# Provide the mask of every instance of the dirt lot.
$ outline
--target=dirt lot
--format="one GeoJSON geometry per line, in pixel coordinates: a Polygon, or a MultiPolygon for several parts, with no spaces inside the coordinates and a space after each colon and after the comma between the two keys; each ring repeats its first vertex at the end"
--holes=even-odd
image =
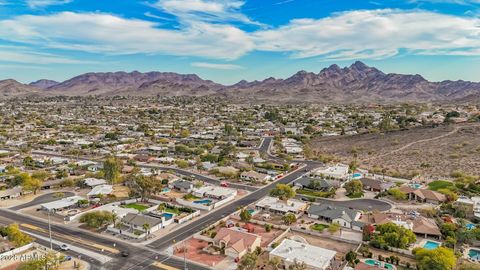
{"type": "Polygon", "coordinates": [[[475,175],[480,175],[480,123],[467,123],[461,124],[435,127],[421,128],[386,133],[366,134],[347,136],[328,137],[315,139],[310,142],[310,146],[315,153],[332,155],[342,162],[348,164],[356,157],[359,167],[368,169],[379,173],[384,172],[388,175],[399,177],[410,177],[418,173],[427,179],[443,177],[448,178],[452,171],[462,171],[468,174],[475,175]]]}

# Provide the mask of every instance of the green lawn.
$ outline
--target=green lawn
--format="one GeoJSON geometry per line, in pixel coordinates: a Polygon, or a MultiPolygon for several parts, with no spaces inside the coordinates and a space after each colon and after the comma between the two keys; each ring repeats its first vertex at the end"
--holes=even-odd
{"type": "Polygon", "coordinates": [[[310,229],[315,230],[321,232],[325,229],[329,227],[329,225],[323,224],[314,224],[310,226],[310,229]]]}
{"type": "Polygon", "coordinates": [[[144,211],[150,207],[148,206],[136,203],[129,203],[131,204],[127,204],[122,207],[126,208],[130,208],[135,209],[141,212],[144,211]]]}
{"type": "Polygon", "coordinates": [[[448,181],[440,180],[436,180],[438,181],[434,181],[428,184],[428,187],[430,190],[437,191],[440,189],[444,189],[447,188],[447,189],[452,186],[453,186],[453,183],[448,181]]]}

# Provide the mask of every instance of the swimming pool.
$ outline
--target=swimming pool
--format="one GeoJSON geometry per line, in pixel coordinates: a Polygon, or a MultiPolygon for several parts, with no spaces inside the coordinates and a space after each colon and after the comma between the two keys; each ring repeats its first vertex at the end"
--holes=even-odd
{"type": "Polygon", "coordinates": [[[195,201],[192,203],[199,204],[203,204],[207,205],[212,203],[212,200],[208,199],[206,199],[202,200],[195,201]]]}
{"type": "Polygon", "coordinates": [[[248,209],[249,210],[247,210],[249,214],[250,212],[250,215],[252,215],[256,212],[255,211],[254,209],[248,209]]]}
{"type": "Polygon", "coordinates": [[[161,214],[164,218],[165,217],[166,220],[168,220],[172,218],[173,218],[173,214],[171,213],[163,213],[161,214]]]}
{"type": "Polygon", "coordinates": [[[418,189],[422,187],[422,184],[416,183],[412,184],[410,184],[410,188],[411,187],[415,189],[418,189]]]}
{"type": "Polygon", "coordinates": [[[162,193],[166,193],[170,192],[170,189],[168,188],[163,188],[161,192],[162,193]]]}
{"type": "Polygon", "coordinates": [[[396,267],[390,264],[378,261],[379,260],[371,259],[367,259],[363,262],[366,264],[372,266],[376,266],[380,268],[391,270],[395,270],[396,268],[396,267]]]}
{"type": "Polygon", "coordinates": [[[472,223],[469,223],[465,225],[468,230],[472,230],[473,229],[477,226],[476,225],[472,223]]]}
{"type": "Polygon", "coordinates": [[[352,177],[355,178],[361,178],[362,176],[362,174],[360,173],[354,173],[352,177]]]}
{"type": "Polygon", "coordinates": [[[440,243],[438,242],[430,241],[426,241],[424,245],[423,244],[423,248],[430,250],[438,248],[440,245],[440,243]]]}
{"type": "Polygon", "coordinates": [[[469,258],[473,260],[480,260],[480,250],[474,249],[471,248],[468,253],[469,258]]]}

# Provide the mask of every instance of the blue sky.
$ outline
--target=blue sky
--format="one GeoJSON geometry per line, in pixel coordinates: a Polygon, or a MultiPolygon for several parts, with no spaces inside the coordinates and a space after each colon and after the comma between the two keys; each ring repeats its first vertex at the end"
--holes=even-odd
{"type": "Polygon", "coordinates": [[[323,68],[334,63],[344,66],[359,60],[388,72],[421,74],[429,80],[459,79],[480,81],[480,0],[354,0],[350,1],[336,0],[0,0],[0,79],[13,78],[25,83],[43,78],[63,80],[85,72],[109,71],[170,71],[182,73],[195,73],[204,78],[227,84],[234,83],[242,79],[252,80],[270,77],[287,77],[300,70],[318,72],[323,68]]]}

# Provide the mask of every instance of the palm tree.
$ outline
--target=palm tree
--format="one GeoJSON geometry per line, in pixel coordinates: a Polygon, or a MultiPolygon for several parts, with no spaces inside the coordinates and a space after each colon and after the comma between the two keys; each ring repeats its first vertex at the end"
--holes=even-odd
{"type": "Polygon", "coordinates": [[[146,223],[142,225],[142,227],[145,231],[146,232],[145,239],[146,240],[150,232],[149,230],[150,228],[150,224],[146,223]]]}

